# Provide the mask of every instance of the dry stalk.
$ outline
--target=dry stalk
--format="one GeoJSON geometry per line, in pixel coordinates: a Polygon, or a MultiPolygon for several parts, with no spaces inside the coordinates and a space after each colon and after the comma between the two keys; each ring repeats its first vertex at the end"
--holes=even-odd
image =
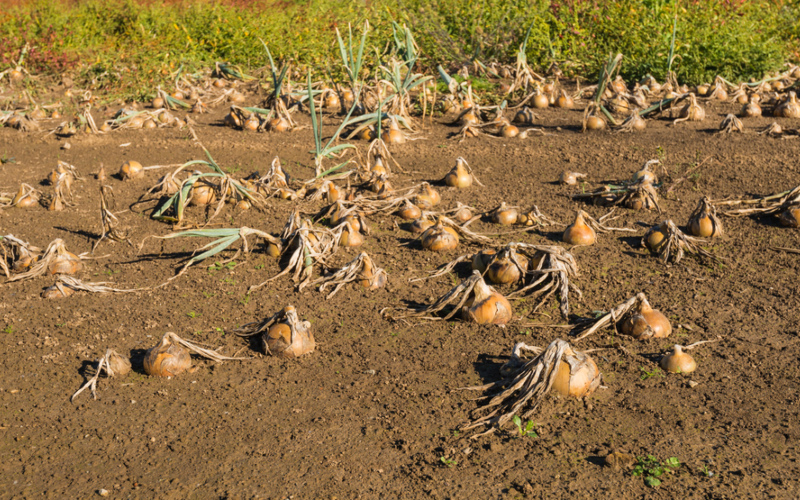
{"type": "Polygon", "coordinates": [[[744,205],[753,208],[742,208],[721,212],[721,215],[733,217],[760,214],[771,214],[780,212],[796,204],[800,203],[800,184],[791,190],[759,198],[751,199],[725,200],[714,201],[713,204],[718,207],[722,206],[731,207],[744,205]]]}
{"type": "Polygon", "coordinates": [[[59,288],[63,286],[76,291],[83,291],[93,293],[132,293],[152,289],[149,287],[130,289],[120,289],[107,286],[109,282],[103,282],[87,283],[75,277],[63,275],[58,275],[58,281],[54,286],[59,288]]]}
{"type": "Polygon", "coordinates": [[[612,326],[616,329],[616,325],[622,321],[625,316],[637,310],[642,303],[647,302],[645,294],[641,292],[614,308],[609,312],[599,317],[583,321],[571,331],[571,334],[578,335],[575,341],[579,341],[605,327],[612,326]]]}
{"type": "MultiPolygon", "coordinates": [[[[76,256],[68,251],[65,246],[63,240],[59,239],[54,239],[48,246],[36,263],[32,265],[28,271],[20,274],[15,274],[8,279],[9,282],[21,281],[31,279],[49,272],[51,274],[56,274],[57,267],[54,265],[61,261],[69,262],[73,262],[78,270],[81,267],[79,263],[80,259],[86,258],[84,254],[76,256]]],[[[27,245],[27,249],[35,248],[27,245]]]]}
{"type": "Polygon", "coordinates": [[[97,400],[96,389],[97,383],[99,378],[102,373],[105,373],[107,377],[114,377],[116,373],[111,366],[111,360],[112,356],[123,357],[112,349],[107,349],[106,353],[98,360],[95,375],[90,379],[70,397],[70,401],[74,401],[75,398],[87,388],[91,388],[92,395],[94,400],[97,400]]]}
{"type": "MultiPolygon", "coordinates": [[[[514,346],[511,359],[500,371],[510,373],[498,382],[465,388],[467,390],[494,391],[502,389],[500,393],[492,396],[486,404],[474,410],[473,415],[483,415],[460,428],[466,430],[478,427],[491,426],[487,431],[473,435],[472,439],[491,434],[518,415],[523,420],[530,419],[553,386],[558,375],[560,365],[565,355],[573,352],[568,343],[560,339],[554,341],[545,349],[520,343],[514,346]],[[530,351],[537,356],[527,361],[522,360],[522,350],[530,351]]],[[[598,378],[595,387],[600,383],[598,378]]],[[[573,353],[579,356],[583,353],[573,353]]],[[[484,400],[491,396],[485,396],[484,400]]]]}
{"type": "Polygon", "coordinates": [[[110,208],[113,208],[114,203],[113,190],[111,186],[105,185],[101,185],[100,190],[100,205],[101,215],[102,233],[100,237],[95,243],[92,248],[92,253],[102,241],[106,238],[113,242],[127,242],[131,247],[133,245],[129,238],[129,231],[120,230],[117,226],[118,222],[118,218],[111,212],[110,208]]]}
{"type": "Polygon", "coordinates": [[[743,133],[744,129],[742,121],[733,114],[728,114],[723,120],[720,124],[718,134],[729,134],[735,132],[743,133]]]}
{"type": "Polygon", "coordinates": [[[705,239],[687,235],[681,231],[671,220],[667,220],[653,227],[644,235],[641,241],[641,245],[649,250],[660,258],[667,264],[671,258],[675,264],[679,263],[686,253],[708,258],[717,262],[721,262],[721,259],[700,247],[699,244],[706,243],[705,239]],[[654,244],[652,239],[655,234],[659,234],[656,238],[658,241],[654,244]]]}
{"type": "Polygon", "coordinates": [[[301,221],[299,212],[294,211],[286,225],[281,236],[282,248],[281,257],[289,253],[288,262],[283,271],[263,282],[249,288],[248,293],[257,290],[274,280],[284,275],[292,274],[292,279],[297,285],[297,289],[300,290],[309,284],[313,275],[314,267],[318,265],[325,268],[327,259],[331,257],[337,248],[338,240],[333,232],[329,229],[313,227],[311,220],[301,221]]]}
{"type": "Polygon", "coordinates": [[[345,284],[357,281],[366,288],[372,290],[385,286],[388,277],[386,271],[376,266],[366,252],[362,252],[357,257],[340,269],[317,279],[310,284],[312,286],[320,285],[319,290],[322,293],[328,285],[336,287],[327,295],[326,299],[331,299],[345,284]]]}
{"type": "Polygon", "coordinates": [[[462,308],[467,302],[477,282],[482,281],[482,277],[479,271],[475,270],[471,276],[454,287],[449,291],[440,297],[431,305],[409,308],[399,311],[401,314],[397,315],[393,314],[393,308],[389,307],[382,309],[379,313],[385,318],[394,321],[407,318],[416,318],[426,320],[437,321],[448,320],[457,314],[461,312],[462,308]],[[456,303],[455,307],[443,317],[433,315],[440,312],[453,303],[456,303]]]}
{"type": "Polygon", "coordinates": [[[656,208],[660,214],[661,209],[658,203],[658,194],[656,188],[646,178],[641,178],[632,184],[612,185],[605,185],[600,188],[588,193],[577,193],[571,196],[574,199],[591,199],[593,204],[598,205],[611,206],[624,206],[635,210],[656,208]]]}

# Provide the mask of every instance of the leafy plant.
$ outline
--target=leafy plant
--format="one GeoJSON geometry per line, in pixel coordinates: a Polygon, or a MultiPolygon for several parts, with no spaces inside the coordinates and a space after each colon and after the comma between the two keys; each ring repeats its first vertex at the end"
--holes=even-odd
{"type": "Polygon", "coordinates": [[[643,365],[640,369],[642,373],[639,379],[643,381],[653,377],[660,377],[662,378],[666,376],[661,370],[658,366],[651,371],[649,371],[643,365]]]}
{"type": "Polygon", "coordinates": [[[677,457],[671,457],[667,459],[662,463],[654,455],[648,455],[645,457],[637,457],[637,461],[631,475],[638,477],[643,477],[645,484],[654,488],[660,485],[665,474],[672,472],[682,466],[677,457]]]}
{"type": "Polygon", "coordinates": [[[520,437],[527,437],[538,438],[538,434],[533,430],[535,425],[535,424],[532,420],[528,420],[523,428],[521,417],[515,415],[512,420],[518,431],[520,437]]]}
{"type": "Polygon", "coordinates": [[[441,462],[448,467],[451,468],[458,464],[458,462],[454,459],[450,459],[444,456],[441,456],[440,459],[441,462]]]}

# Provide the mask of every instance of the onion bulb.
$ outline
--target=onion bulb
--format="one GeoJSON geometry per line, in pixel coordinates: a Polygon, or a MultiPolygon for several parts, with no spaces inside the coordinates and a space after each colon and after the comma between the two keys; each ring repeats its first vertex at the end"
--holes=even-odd
{"type": "Polygon", "coordinates": [[[545,94],[540,92],[536,94],[533,98],[533,104],[535,108],[542,109],[549,107],[549,98],[545,94]]]}
{"type": "Polygon", "coordinates": [[[695,94],[689,94],[689,98],[690,102],[683,107],[680,111],[680,115],[679,120],[684,121],[686,120],[691,121],[702,121],[705,117],[705,111],[698,103],[695,94]]]}
{"type": "Polygon", "coordinates": [[[789,208],[779,215],[779,219],[782,225],[788,227],[796,228],[800,227],[800,206],[795,206],[789,208]]]}
{"type": "Polygon", "coordinates": [[[501,202],[500,206],[491,214],[492,221],[498,224],[507,226],[512,225],[516,223],[518,218],[518,212],[515,208],[507,206],[505,202],[501,202]]]}
{"type": "Polygon", "coordinates": [[[759,104],[754,101],[752,101],[744,105],[742,110],[740,114],[744,117],[757,117],[762,115],[762,110],[759,104]]]}
{"type": "Polygon", "coordinates": [[[643,299],[640,304],[638,311],[629,316],[621,325],[622,333],[633,337],[638,340],[650,338],[665,338],[670,335],[672,328],[668,319],[659,311],[652,308],[647,300],[643,299]]]}
{"type": "Polygon", "coordinates": [[[71,296],[74,294],[74,290],[70,287],[66,286],[53,285],[45,289],[42,293],[42,298],[51,300],[56,299],[66,298],[71,296]]]}
{"type": "Polygon", "coordinates": [[[532,125],[534,120],[535,116],[532,110],[528,106],[524,106],[523,108],[516,113],[512,121],[515,123],[526,125],[532,125]]]}
{"type": "Polygon", "coordinates": [[[381,269],[376,269],[371,259],[367,255],[366,253],[362,253],[360,257],[364,257],[362,267],[359,276],[359,283],[361,286],[370,290],[376,290],[385,286],[388,279],[387,273],[381,269]]]}
{"type": "Polygon", "coordinates": [[[478,117],[472,108],[463,113],[460,118],[459,123],[462,127],[467,126],[472,126],[477,125],[481,122],[478,117]]]}
{"type": "Polygon", "coordinates": [[[427,217],[423,216],[413,221],[409,226],[409,230],[413,233],[418,234],[423,233],[434,225],[434,222],[430,221],[427,217]]]}
{"type": "Polygon", "coordinates": [[[397,213],[402,219],[407,220],[414,220],[419,218],[423,214],[420,208],[413,204],[407,199],[406,199],[403,206],[399,209],[397,213]]]}
{"type": "Polygon", "coordinates": [[[800,104],[797,99],[796,95],[794,91],[790,91],[788,99],[777,107],[776,108],[773,114],[776,116],[790,118],[800,118],[800,104]]]}
{"type": "Polygon", "coordinates": [[[596,239],[596,232],[585,222],[585,212],[579,209],[574,223],[567,228],[563,234],[562,239],[565,243],[572,245],[591,245],[595,243],[596,239]]]}
{"type": "Polygon", "coordinates": [[[281,116],[279,116],[274,118],[269,121],[269,130],[275,132],[283,132],[288,131],[291,127],[290,121],[281,116]]]}
{"type": "Polygon", "coordinates": [[[294,306],[288,306],[283,309],[284,320],[272,325],[262,338],[263,346],[266,353],[286,358],[295,358],[312,352],[315,348],[315,341],[311,329],[311,324],[307,321],[300,321],[294,306]]]}
{"type": "Polygon", "coordinates": [[[483,275],[486,271],[489,264],[496,254],[496,251],[492,249],[485,249],[487,250],[482,250],[477,253],[473,255],[472,264],[472,269],[479,271],[483,275]]]}
{"type": "Polygon", "coordinates": [[[650,228],[644,237],[645,246],[653,253],[659,253],[662,245],[666,243],[668,235],[668,227],[665,221],[650,228]]]}
{"type": "Polygon", "coordinates": [[[501,128],[499,133],[501,137],[507,138],[511,138],[516,137],[520,134],[518,127],[510,124],[504,124],[501,128]]]}
{"type": "Polygon", "coordinates": [[[719,220],[716,216],[708,198],[703,198],[695,211],[690,218],[689,223],[689,230],[693,236],[705,238],[722,236],[723,229],[719,220]]]}
{"type": "Polygon", "coordinates": [[[468,168],[466,161],[461,156],[456,160],[456,164],[444,178],[444,183],[448,186],[455,187],[461,189],[467,188],[472,185],[473,177],[468,168]]]}
{"type": "Polygon", "coordinates": [[[386,142],[389,144],[402,144],[406,142],[406,138],[399,126],[396,119],[393,118],[390,120],[388,133],[386,135],[386,142]]]}
{"type": "Polygon", "coordinates": [[[168,332],[162,338],[158,345],[146,351],[144,362],[144,369],[147,374],[152,376],[167,377],[171,377],[176,376],[190,369],[192,365],[192,361],[188,351],[182,346],[172,339],[172,334],[168,332]]]}
{"type": "Polygon", "coordinates": [[[455,219],[459,222],[464,223],[473,218],[473,214],[469,207],[457,201],[457,207],[454,215],[455,219]]]}
{"type": "Polygon", "coordinates": [[[586,118],[586,128],[590,130],[603,130],[606,126],[605,120],[600,117],[596,115],[591,115],[586,118]]]}
{"type": "Polygon", "coordinates": [[[614,92],[620,94],[618,93],[623,93],[627,91],[627,86],[625,82],[620,75],[616,75],[618,76],[609,84],[610,89],[614,92]]]}
{"type": "Polygon", "coordinates": [[[512,317],[512,309],[510,304],[506,298],[492,287],[486,284],[484,280],[479,277],[473,289],[474,298],[469,306],[464,306],[463,313],[464,319],[480,324],[491,324],[504,325],[510,321],[512,317]]]}
{"type": "Polygon", "coordinates": [[[363,244],[364,240],[359,231],[354,228],[352,220],[345,220],[345,226],[341,234],[341,238],[339,244],[344,247],[355,247],[359,246],[363,244]]]}
{"type": "Polygon", "coordinates": [[[452,250],[456,248],[459,242],[458,236],[455,230],[449,227],[444,226],[441,217],[435,224],[426,230],[421,237],[421,243],[424,249],[436,252],[452,250]]]}
{"type": "Polygon", "coordinates": [[[39,204],[39,198],[35,190],[29,186],[22,184],[10,203],[14,206],[22,208],[29,208],[39,204]]]}
{"type": "Polygon", "coordinates": [[[587,174],[579,173],[578,172],[564,171],[560,177],[560,183],[567,185],[575,185],[578,183],[579,179],[583,179],[587,177],[587,174]]]}
{"type": "Polygon", "coordinates": [[[684,352],[683,347],[679,345],[675,345],[673,351],[664,356],[660,361],[660,365],[663,370],[670,373],[683,374],[689,374],[696,370],[697,366],[696,362],[690,354],[684,352]]]}
{"type": "Polygon", "coordinates": [[[560,108],[567,109],[572,109],[574,106],[574,101],[571,96],[566,93],[566,91],[562,90],[561,95],[556,101],[556,106],[560,108]]]}
{"type": "Polygon", "coordinates": [[[582,397],[590,395],[599,386],[601,381],[600,372],[594,360],[588,355],[579,351],[574,351],[568,346],[564,351],[558,366],[556,376],[551,388],[561,395],[567,397],[582,397]]]}
{"type": "Polygon", "coordinates": [[[196,182],[192,187],[190,193],[190,200],[189,204],[193,206],[204,206],[213,202],[216,198],[216,194],[213,186],[200,182],[196,182]]]}
{"type": "Polygon", "coordinates": [[[414,204],[425,210],[429,210],[439,203],[441,199],[439,193],[432,188],[429,183],[423,182],[421,186],[421,192],[416,195],[414,199],[414,204]]]}
{"type": "Polygon", "coordinates": [[[521,278],[523,273],[527,271],[527,261],[524,257],[518,256],[523,269],[522,270],[509,256],[505,251],[489,265],[486,271],[486,277],[493,283],[506,285],[518,282],[521,278]]]}
{"type": "Polygon", "coordinates": [[[48,271],[50,275],[61,274],[71,275],[77,273],[83,269],[83,265],[80,258],[74,254],[68,251],[62,246],[57,251],[55,258],[50,263],[48,267],[48,271]]]}
{"type": "Polygon", "coordinates": [[[119,176],[124,180],[129,180],[141,178],[144,176],[144,170],[141,164],[134,160],[130,160],[124,162],[120,169],[119,176]]]}

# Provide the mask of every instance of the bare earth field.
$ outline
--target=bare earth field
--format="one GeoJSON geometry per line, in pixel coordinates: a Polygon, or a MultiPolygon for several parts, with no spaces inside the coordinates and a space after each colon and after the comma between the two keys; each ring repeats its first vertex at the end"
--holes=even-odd
{"type": "MultiPolygon", "coordinates": [[[[572,299],[572,313],[581,317],[609,309],[641,291],[671,320],[674,331],[669,339],[638,341],[604,330],[573,345],[592,354],[603,374],[603,387],[584,400],[548,396],[535,417],[537,437],[519,438],[511,427],[475,441],[457,427],[468,422],[479,393],[457,389],[495,381],[512,346],[519,341],[544,347],[558,337],[570,341],[555,300],[533,315],[528,300],[512,301],[517,318],[505,328],[469,324],[460,320],[414,324],[384,320],[378,312],[385,307],[430,301],[455,285],[451,278],[413,283],[409,280],[479,246],[464,244],[444,255],[425,251],[396,215],[369,216],[372,233],[361,248],[339,250],[341,265],[365,250],[389,275],[388,287],[372,292],[349,284],[331,300],[311,287],[297,293],[287,276],[247,296],[248,288],[280,272],[279,263],[258,250],[232,268],[212,269],[208,260],[162,288],[132,294],[77,294],[65,300],[45,300],[39,295],[54,277],[0,285],[0,344],[5,355],[0,372],[0,498],[92,498],[103,488],[116,498],[796,498],[800,489],[798,414],[800,410],[800,257],[773,247],[800,248],[800,231],[780,227],[773,216],[722,219],[727,233],[705,248],[723,259],[723,265],[687,257],[678,265],[665,265],[638,244],[647,227],[670,217],[682,228],[700,198],[763,196],[800,185],[800,140],[774,139],[754,133],[774,118],[745,119],[745,134],[716,135],[718,122],[740,105],[707,103],[705,122],[673,125],[665,119],[652,120],[641,134],[580,133],[581,110],[544,109],[538,123],[548,134],[525,139],[471,138],[458,145],[448,116],[426,121],[419,140],[390,148],[406,171],[391,179],[395,188],[441,179],[462,155],[485,186],[459,191],[438,184],[444,209],[460,201],[487,211],[503,201],[526,208],[535,204],[547,216],[568,225],[579,207],[598,218],[609,209],[575,202],[568,196],[581,188],[556,183],[563,169],[587,173],[594,183],[628,178],[662,148],[671,186],[701,160],[703,165],[660,200],[664,213],[619,209],[614,225],[636,227],[638,234],[601,233],[595,246],[575,248],[583,300],[572,299]],[[311,324],[318,344],[315,353],[292,361],[260,355],[258,345],[229,333],[236,326],[268,317],[290,303],[311,324]],[[142,356],[166,332],[254,359],[216,364],[196,357],[197,370],[168,380],[146,376],[142,356]],[[611,451],[679,459],[682,466],[652,489],[628,470],[603,465],[611,451]],[[94,372],[94,363],[109,346],[133,358],[133,371],[122,379],[100,379],[97,401],[87,391],[70,403],[70,397],[94,372]],[[689,376],[654,372],[661,354],[676,343],[686,344],[721,337],[692,351],[699,368],[689,376]]],[[[26,133],[0,127],[0,152],[19,161],[0,165],[0,192],[14,192],[23,181],[50,193],[43,181],[59,159],[76,166],[85,179],[73,185],[76,205],[58,213],[41,207],[0,209],[0,230],[41,247],[60,237],[74,254],[90,251],[100,231],[97,172],[102,164],[113,174],[126,159],[148,166],[205,158],[186,130],[167,128],[75,136],[66,140],[41,132],[26,133]]],[[[172,226],[149,218],[154,203],[134,204],[164,171],[150,171],[143,180],[125,182],[110,176],[121,226],[131,228],[134,247],[103,242],[77,277],[122,288],[153,287],[172,277],[196,241],[149,239],[138,249],[146,236],[170,234],[172,226]]],[[[293,178],[312,178],[310,128],[288,133],[248,133],[221,126],[225,106],[195,118],[197,135],[219,164],[239,177],[266,171],[276,155],[293,178]]],[[[271,200],[265,212],[236,210],[229,204],[215,221],[226,227],[247,226],[278,234],[294,208],[315,213],[324,203],[271,200]]],[[[498,245],[512,241],[559,245],[562,226],[497,238],[498,245]]],[[[202,223],[205,211],[192,207],[187,219],[202,223]]],[[[482,221],[471,226],[482,232],[498,232],[497,227],[482,221]]],[[[325,131],[330,135],[341,118],[329,117],[325,131]]],[[[797,120],[778,118],[783,127],[799,127],[797,120]]]]}

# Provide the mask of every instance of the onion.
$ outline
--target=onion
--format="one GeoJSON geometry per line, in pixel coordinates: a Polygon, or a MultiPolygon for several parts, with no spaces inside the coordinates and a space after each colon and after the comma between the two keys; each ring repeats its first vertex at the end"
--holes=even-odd
{"type": "Polygon", "coordinates": [[[662,222],[650,228],[644,237],[645,245],[652,253],[659,253],[661,246],[667,241],[668,229],[666,222],[662,222]]]}
{"type": "Polygon", "coordinates": [[[340,108],[340,101],[338,96],[335,92],[331,91],[326,96],[323,103],[325,108],[340,108]]]}
{"type": "Polygon", "coordinates": [[[523,273],[527,271],[527,260],[520,256],[520,262],[523,266],[522,270],[518,267],[516,263],[510,259],[506,252],[497,257],[486,270],[486,277],[492,282],[498,284],[510,284],[515,283],[521,279],[523,273]]]}
{"type": "Polygon", "coordinates": [[[235,91],[228,95],[228,100],[236,104],[240,104],[244,103],[246,99],[244,95],[237,91],[235,91]]]}
{"type": "Polygon", "coordinates": [[[192,187],[190,193],[190,199],[189,204],[193,206],[204,206],[213,202],[216,198],[216,194],[213,186],[200,182],[196,182],[192,187]]]}
{"type": "Polygon", "coordinates": [[[579,351],[574,351],[567,346],[562,356],[557,369],[558,370],[551,388],[561,395],[567,397],[576,397],[578,398],[590,395],[599,386],[601,381],[599,369],[593,359],[588,355],[579,351]]]}
{"type": "Polygon", "coordinates": [[[312,325],[307,321],[300,321],[294,306],[288,306],[283,309],[284,320],[269,327],[268,331],[262,338],[263,346],[266,353],[286,358],[295,358],[313,352],[316,344],[310,329],[312,325]]]}
{"type": "Polygon", "coordinates": [[[574,223],[568,227],[563,234],[562,239],[565,243],[572,245],[591,245],[595,243],[596,239],[596,233],[585,221],[584,212],[579,209],[574,223]]]}
{"type": "Polygon", "coordinates": [[[341,235],[340,245],[346,247],[357,247],[363,244],[364,239],[363,238],[358,230],[354,228],[352,220],[345,220],[345,226],[341,235]]]}
{"type": "Polygon", "coordinates": [[[259,128],[260,124],[260,120],[255,116],[255,113],[250,113],[250,114],[241,127],[246,130],[255,131],[259,128]]]}
{"type": "Polygon", "coordinates": [[[655,173],[651,171],[651,165],[660,163],[659,160],[650,160],[638,171],[633,175],[632,180],[634,182],[644,182],[652,184],[657,182],[657,178],[655,173]]]}
{"type": "Polygon", "coordinates": [[[562,90],[561,95],[556,101],[556,106],[560,108],[568,109],[572,109],[574,106],[574,101],[572,97],[567,94],[566,91],[562,90]]]}
{"type": "Polygon", "coordinates": [[[473,179],[472,175],[466,166],[466,162],[463,158],[459,157],[456,162],[456,164],[444,178],[444,183],[449,186],[463,189],[471,186],[473,179]]]}
{"type": "Polygon", "coordinates": [[[693,94],[689,94],[689,98],[690,102],[681,109],[679,119],[675,122],[688,120],[689,121],[702,121],[705,117],[705,111],[697,102],[696,96],[693,94]]]}
{"type": "Polygon", "coordinates": [[[129,180],[136,179],[144,177],[144,170],[141,164],[134,160],[129,160],[124,162],[120,169],[119,174],[122,180],[129,180]]]}
{"type": "Polygon", "coordinates": [[[58,250],[56,257],[50,263],[48,267],[48,271],[50,275],[59,274],[73,275],[77,273],[83,269],[83,265],[79,257],[63,248],[58,250]]]}
{"type": "Polygon", "coordinates": [[[147,129],[153,129],[158,127],[157,123],[151,118],[147,118],[142,125],[142,128],[147,129]]]}
{"type": "Polygon", "coordinates": [[[441,217],[435,224],[426,230],[421,237],[421,243],[424,249],[436,252],[452,250],[456,248],[459,242],[458,236],[455,230],[449,227],[444,226],[441,217]]]}
{"type": "Polygon", "coordinates": [[[518,218],[518,212],[515,208],[507,206],[505,202],[501,202],[500,206],[493,212],[491,216],[493,221],[494,222],[501,225],[512,225],[516,223],[518,218]]]}
{"type": "Polygon", "coordinates": [[[22,184],[13,198],[11,204],[14,206],[21,208],[29,208],[39,204],[39,198],[34,189],[29,186],[26,190],[26,185],[22,184]]]}
{"type": "Polygon", "coordinates": [[[653,338],[665,338],[670,335],[672,328],[668,319],[659,311],[652,308],[647,300],[643,299],[639,306],[639,310],[626,319],[621,326],[622,333],[633,337],[638,340],[653,338]]]}
{"type": "Polygon", "coordinates": [[[548,107],[550,103],[549,102],[549,98],[543,93],[537,93],[533,98],[533,106],[538,109],[543,109],[548,107]]]}
{"type": "MultiPolygon", "coordinates": [[[[370,290],[376,290],[385,286],[388,280],[387,272],[379,269],[377,273],[370,258],[364,258],[360,275],[359,285],[370,290]]],[[[366,252],[360,255],[367,256],[366,252]]]]}
{"type": "Polygon", "coordinates": [[[519,129],[515,125],[507,124],[502,126],[500,130],[500,136],[506,138],[510,138],[517,137],[520,133],[519,129]]]}
{"type": "Polygon", "coordinates": [[[762,115],[762,110],[759,104],[755,101],[751,101],[744,106],[740,114],[744,117],[757,117],[762,115]]]}
{"type": "Polygon", "coordinates": [[[457,201],[457,207],[454,216],[456,220],[462,223],[465,223],[473,218],[473,214],[469,207],[457,201]]]}
{"type": "Polygon", "coordinates": [[[697,95],[704,96],[706,96],[711,88],[709,84],[700,84],[696,86],[696,91],[697,95]]]}
{"type": "Polygon", "coordinates": [[[386,142],[389,144],[402,144],[406,142],[406,137],[400,129],[396,119],[394,117],[390,120],[388,133],[386,136],[386,142]]]}
{"type": "Polygon", "coordinates": [[[800,118],[800,103],[798,103],[796,95],[794,91],[790,91],[788,99],[777,107],[776,108],[773,114],[776,116],[790,118],[800,118]]]}
{"type": "Polygon", "coordinates": [[[152,101],[151,105],[153,109],[159,109],[164,108],[165,104],[164,99],[161,97],[157,97],[152,101]]]}
{"type": "Polygon", "coordinates": [[[534,120],[535,116],[531,109],[527,106],[523,106],[523,108],[516,113],[512,122],[525,125],[532,125],[534,120]]]}
{"type": "Polygon", "coordinates": [[[683,351],[683,347],[679,345],[675,345],[673,351],[663,357],[660,362],[660,366],[664,371],[672,373],[687,374],[691,373],[696,370],[697,364],[691,355],[683,351]]]}
{"type": "Polygon", "coordinates": [[[399,209],[397,213],[402,219],[407,220],[414,220],[419,218],[423,214],[420,208],[413,204],[406,198],[404,205],[399,209]]]}
{"type": "Polygon", "coordinates": [[[144,362],[144,369],[147,374],[152,376],[167,377],[171,377],[176,376],[190,369],[192,365],[192,361],[188,351],[179,344],[173,341],[171,333],[167,333],[162,338],[158,345],[146,351],[144,362]]]}
{"type": "Polygon", "coordinates": [[[779,218],[780,222],[783,226],[795,228],[800,227],[800,206],[797,206],[789,208],[780,214],[779,218]]]}
{"type": "Polygon", "coordinates": [[[474,298],[470,306],[464,306],[463,313],[464,319],[472,321],[478,324],[491,324],[504,325],[510,321],[512,317],[512,309],[510,304],[506,298],[484,282],[482,278],[475,283],[473,290],[474,298]]]}
{"type": "Polygon", "coordinates": [[[600,117],[596,115],[591,115],[586,118],[586,128],[590,130],[603,130],[606,126],[605,120],[600,117]]]}
{"type": "Polygon", "coordinates": [[[217,79],[213,81],[213,86],[217,88],[222,88],[226,86],[226,83],[224,79],[217,79]]]}
{"type": "Polygon", "coordinates": [[[486,271],[489,264],[496,254],[496,251],[492,249],[485,249],[487,250],[482,250],[475,254],[474,255],[472,261],[472,269],[479,271],[483,275],[486,271]]]}
{"type": "Polygon", "coordinates": [[[717,237],[723,235],[723,230],[720,221],[716,216],[715,211],[708,198],[704,197],[700,202],[697,208],[690,218],[689,223],[689,229],[692,235],[705,238],[712,237],[717,237]]]}
{"type": "Polygon", "coordinates": [[[290,122],[280,115],[279,117],[274,118],[269,121],[269,130],[275,132],[283,132],[288,131],[291,127],[290,122]]]}
{"type": "Polygon", "coordinates": [[[579,173],[577,172],[565,171],[561,173],[560,180],[560,184],[571,185],[576,185],[579,179],[587,178],[587,174],[579,173]]]}
{"type": "Polygon", "coordinates": [[[415,220],[410,224],[409,229],[411,232],[416,234],[423,233],[430,228],[434,226],[434,222],[431,221],[424,216],[415,220]]]}
{"type": "Polygon", "coordinates": [[[614,81],[610,82],[609,86],[612,91],[616,93],[622,93],[627,92],[627,86],[625,82],[619,74],[614,81]]]}
{"type": "Polygon", "coordinates": [[[378,176],[384,176],[388,175],[388,171],[385,166],[382,159],[381,155],[377,154],[375,157],[375,161],[370,171],[378,176]]]}
{"type": "Polygon", "coordinates": [[[423,182],[421,185],[421,192],[416,195],[413,203],[422,209],[429,210],[439,203],[441,199],[439,193],[432,188],[429,183],[423,182]]]}
{"type": "Polygon", "coordinates": [[[478,117],[472,109],[470,109],[461,115],[459,123],[462,127],[470,125],[471,126],[477,125],[481,122],[478,117]]]}
{"type": "Polygon", "coordinates": [[[45,289],[42,293],[42,298],[51,300],[56,299],[66,298],[71,296],[74,294],[74,290],[70,287],[66,286],[53,285],[45,289]]]}

